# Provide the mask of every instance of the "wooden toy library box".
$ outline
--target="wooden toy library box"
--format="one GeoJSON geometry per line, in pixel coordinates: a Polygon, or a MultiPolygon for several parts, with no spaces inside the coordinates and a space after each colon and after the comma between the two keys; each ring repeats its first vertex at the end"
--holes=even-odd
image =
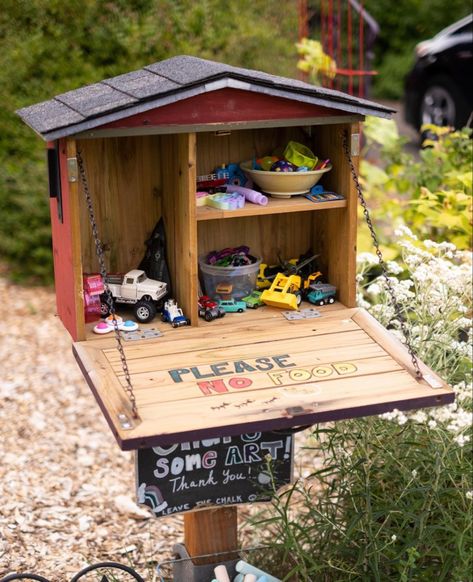
{"type": "Polygon", "coordinates": [[[452,402],[453,392],[421,363],[424,379],[417,380],[408,351],[355,302],[357,197],[343,145],[344,136],[356,168],[359,160],[360,125],[366,114],[390,118],[391,109],[359,98],[294,80],[187,56],[179,56],[57,96],[19,111],[21,118],[48,142],[53,246],[58,315],[74,340],[73,350],[80,367],[122,449],[129,449],[278,428],[452,402]],[[84,318],[83,273],[98,272],[99,268],[83,189],[78,176],[77,153],[81,152],[108,272],[125,272],[137,267],[145,252],[145,243],[158,219],[163,217],[173,293],[192,326],[176,329],[157,320],[148,326],[162,329],[162,337],[123,343],[139,417],[134,419],[115,337],[94,335],[84,318]],[[267,306],[208,322],[198,318],[198,257],[210,251],[244,244],[270,264],[311,250],[319,255],[320,268],[338,291],[336,304],[321,308],[321,318],[288,322],[279,309],[267,306]],[[330,158],[333,169],[323,177],[324,188],[343,194],[346,199],[316,204],[300,196],[285,199],[271,198],[266,207],[247,203],[244,208],[230,211],[196,206],[196,176],[211,173],[215,167],[281,151],[289,140],[303,142],[321,158],[330,158]]]}

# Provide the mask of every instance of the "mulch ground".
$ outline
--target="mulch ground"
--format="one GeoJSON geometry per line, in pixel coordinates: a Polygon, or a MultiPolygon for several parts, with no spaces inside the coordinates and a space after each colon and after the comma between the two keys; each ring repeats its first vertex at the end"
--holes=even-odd
{"type": "MultiPolygon", "coordinates": [[[[176,515],[157,519],[135,504],[134,454],[120,451],[77,366],[71,352],[71,340],[55,313],[55,298],[52,290],[43,288],[22,288],[0,277],[0,501],[0,577],[12,572],[31,572],[42,575],[54,582],[68,580],[83,567],[99,561],[116,561],[133,566],[148,581],[157,580],[156,563],[170,558],[173,544],[183,541],[182,516],[176,515]]],[[[248,509],[241,507],[241,516],[248,509]]]]}

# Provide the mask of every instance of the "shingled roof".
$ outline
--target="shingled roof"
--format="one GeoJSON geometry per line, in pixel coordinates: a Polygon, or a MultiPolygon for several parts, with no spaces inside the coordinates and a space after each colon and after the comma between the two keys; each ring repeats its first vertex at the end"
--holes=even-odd
{"type": "Polygon", "coordinates": [[[254,70],[246,69],[190,56],[176,56],[148,66],[142,69],[108,79],[58,95],[49,100],[18,110],[18,115],[47,141],[75,134],[155,108],[200,94],[227,87],[241,89],[295,100],[339,110],[352,114],[371,115],[390,118],[393,110],[384,106],[334,90],[312,85],[298,80],[277,76],[254,70]]]}

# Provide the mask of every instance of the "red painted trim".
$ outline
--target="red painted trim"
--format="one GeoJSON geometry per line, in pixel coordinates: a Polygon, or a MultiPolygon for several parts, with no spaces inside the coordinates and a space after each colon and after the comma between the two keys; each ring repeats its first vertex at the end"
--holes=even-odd
{"type": "MultiPolygon", "coordinates": [[[[66,140],[62,138],[59,142],[59,153],[62,199],[63,223],[58,219],[57,202],[55,198],[50,198],[50,207],[52,230],[56,301],[58,314],[62,322],[75,341],[77,337],[77,323],[76,319],[72,251],[72,231],[70,219],[69,186],[67,175],[67,163],[66,140]]],[[[48,147],[54,147],[54,142],[49,142],[48,147]]]]}
{"type": "Polygon", "coordinates": [[[205,124],[302,118],[346,115],[346,112],[278,97],[236,89],[225,88],[196,96],[104,125],[99,129],[112,128],[125,128],[146,126],[179,125],[198,125],[205,124]]]}

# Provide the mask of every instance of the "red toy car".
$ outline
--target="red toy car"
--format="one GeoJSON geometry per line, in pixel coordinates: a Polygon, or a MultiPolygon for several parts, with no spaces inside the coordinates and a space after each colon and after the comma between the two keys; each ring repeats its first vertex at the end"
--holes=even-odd
{"type": "Polygon", "coordinates": [[[198,303],[198,312],[200,317],[204,318],[207,322],[214,320],[214,319],[223,317],[225,315],[225,311],[221,308],[220,308],[216,302],[211,300],[209,297],[204,295],[199,298],[198,303]]]}

